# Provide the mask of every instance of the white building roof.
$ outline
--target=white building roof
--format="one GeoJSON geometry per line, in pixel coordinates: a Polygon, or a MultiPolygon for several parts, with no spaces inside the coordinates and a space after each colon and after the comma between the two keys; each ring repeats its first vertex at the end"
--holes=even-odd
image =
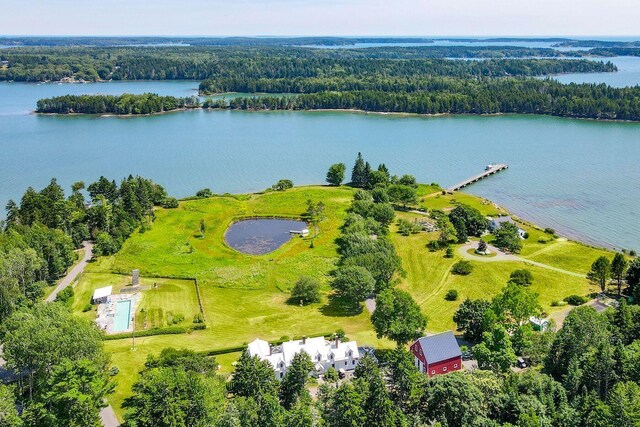
{"type": "Polygon", "coordinates": [[[324,362],[328,363],[350,359],[348,358],[357,359],[360,357],[357,344],[355,341],[344,342],[328,341],[323,337],[315,337],[303,340],[299,340],[284,342],[279,346],[271,348],[267,342],[259,339],[255,340],[248,345],[248,351],[251,356],[257,356],[262,360],[266,360],[270,362],[274,368],[279,369],[289,366],[296,354],[302,351],[306,352],[314,363],[324,362]]]}
{"type": "Polygon", "coordinates": [[[94,290],[93,297],[94,300],[98,299],[103,298],[112,294],[112,286],[109,286],[100,288],[94,290]]]}

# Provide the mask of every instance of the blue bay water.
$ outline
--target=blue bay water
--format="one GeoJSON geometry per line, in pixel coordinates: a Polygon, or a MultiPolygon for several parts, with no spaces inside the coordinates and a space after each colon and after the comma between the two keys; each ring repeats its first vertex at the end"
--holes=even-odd
{"type": "Polygon", "coordinates": [[[508,162],[510,169],[465,190],[489,198],[528,220],[554,228],[563,234],[592,243],[621,248],[640,248],[640,227],[637,222],[640,212],[640,124],[589,121],[537,116],[458,116],[428,117],[332,112],[279,112],[191,111],[144,117],[41,116],[30,113],[39,98],[72,93],[134,93],[151,92],[179,96],[194,95],[198,82],[112,82],[91,84],[34,84],[0,83],[0,202],[3,206],[9,198],[18,199],[28,186],[40,189],[54,176],[66,189],[76,180],[90,182],[104,175],[118,180],[130,174],[141,174],[165,185],[171,194],[179,197],[191,195],[205,186],[219,193],[263,190],[282,178],[290,178],[297,184],[323,183],[328,165],[343,161],[350,167],[358,150],[374,165],[384,161],[394,174],[412,173],[422,182],[437,182],[446,187],[482,170],[487,163],[508,162]]]}

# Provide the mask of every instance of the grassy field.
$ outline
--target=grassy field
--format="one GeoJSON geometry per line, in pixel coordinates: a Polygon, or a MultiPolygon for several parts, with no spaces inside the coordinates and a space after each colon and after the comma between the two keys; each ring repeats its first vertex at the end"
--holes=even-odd
{"type": "MultiPolygon", "coordinates": [[[[181,310],[190,323],[188,315],[196,302],[177,279],[155,279],[151,277],[197,277],[208,329],[187,334],[154,336],[136,339],[136,348],[133,352],[131,340],[108,341],[105,345],[118,369],[116,394],[110,399],[119,415],[121,402],[130,392],[133,383],[147,356],[169,346],[203,351],[243,345],[258,337],[268,340],[304,335],[312,336],[344,329],[348,337],[361,343],[381,347],[392,347],[392,342],[376,339],[366,311],[354,313],[330,296],[328,280],[337,258],[335,241],[353,194],[353,189],[315,186],[297,188],[283,192],[199,199],[181,202],[179,208],[171,210],[157,209],[154,226],[144,233],[135,233],[115,256],[105,257],[90,265],[76,288],[74,310],[81,312],[96,287],[112,284],[118,290],[129,282],[129,277],[112,273],[128,273],[138,267],[144,284],[159,282],[158,289],[147,289],[141,308],[159,307],[165,313],[181,310]],[[326,204],[325,216],[313,249],[308,238],[294,238],[272,253],[260,256],[242,254],[228,247],[224,241],[224,233],[233,221],[247,216],[273,216],[300,217],[308,199],[326,204]],[[301,275],[317,277],[323,285],[322,302],[305,307],[288,303],[289,289],[301,275]],[[206,223],[206,232],[201,237],[198,228],[202,219],[206,223]]],[[[400,286],[412,294],[429,318],[428,331],[437,332],[454,328],[452,317],[459,304],[466,298],[491,298],[505,285],[511,272],[524,266],[523,262],[474,262],[474,272],[468,276],[450,275],[450,267],[460,258],[444,258],[444,252],[430,252],[425,245],[436,233],[422,233],[406,237],[396,234],[393,226],[392,238],[402,259],[405,273],[400,279],[400,286]],[[459,291],[459,301],[447,302],[444,296],[449,288],[459,291]]],[[[601,251],[561,239],[541,243],[547,234],[525,225],[531,237],[525,242],[521,256],[582,274],[601,251]]],[[[533,289],[540,294],[540,301],[546,312],[552,313],[551,302],[573,294],[587,295],[593,289],[585,279],[529,265],[534,277],[533,289]]],[[[486,215],[505,214],[504,210],[490,202],[467,194],[442,195],[436,186],[419,186],[421,208],[451,210],[457,203],[466,203],[479,209],[486,215]]],[[[217,356],[223,373],[229,373],[238,353],[217,356]]],[[[420,214],[406,212],[398,215],[411,220],[425,217],[420,214]]],[[[91,311],[84,316],[96,316],[91,311]]]]}
{"type": "MultiPolygon", "coordinates": [[[[136,312],[136,330],[142,330],[157,327],[162,327],[174,325],[191,325],[195,315],[200,312],[194,281],[189,280],[141,278],[140,285],[147,289],[142,292],[143,297],[136,312]],[[178,321],[181,316],[183,321],[178,321]]],[[[113,293],[130,292],[127,288],[131,283],[131,277],[126,275],[103,273],[92,273],[84,272],[74,288],[74,296],[72,308],[79,315],[94,319],[96,315],[96,306],[90,304],[94,290],[100,287],[111,285],[113,289],[113,293]],[[90,305],[92,310],[85,311],[90,305]]]]}

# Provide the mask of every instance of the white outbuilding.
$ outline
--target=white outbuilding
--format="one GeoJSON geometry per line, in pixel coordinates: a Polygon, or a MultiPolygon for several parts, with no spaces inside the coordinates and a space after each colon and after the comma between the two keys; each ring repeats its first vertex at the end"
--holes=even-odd
{"type": "Polygon", "coordinates": [[[92,301],[93,304],[97,304],[106,303],[108,299],[108,297],[112,295],[112,286],[106,286],[108,287],[104,287],[96,289],[93,294],[92,301]]]}

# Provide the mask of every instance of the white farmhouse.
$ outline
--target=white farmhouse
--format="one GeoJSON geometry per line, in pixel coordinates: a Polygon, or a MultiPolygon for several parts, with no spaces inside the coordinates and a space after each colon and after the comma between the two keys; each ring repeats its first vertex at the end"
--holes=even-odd
{"type": "Polygon", "coordinates": [[[266,360],[273,366],[277,379],[282,379],[296,354],[302,351],[307,352],[315,366],[315,375],[321,375],[331,367],[337,370],[351,371],[355,369],[360,358],[358,347],[356,341],[342,342],[338,339],[329,341],[322,337],[316,337],[285,342],[278,346],[271,347],[268,342],[259,339],[255,340],[248,345],[248,351],[251,356],[257,356],[262,360],[266,360]]]}

